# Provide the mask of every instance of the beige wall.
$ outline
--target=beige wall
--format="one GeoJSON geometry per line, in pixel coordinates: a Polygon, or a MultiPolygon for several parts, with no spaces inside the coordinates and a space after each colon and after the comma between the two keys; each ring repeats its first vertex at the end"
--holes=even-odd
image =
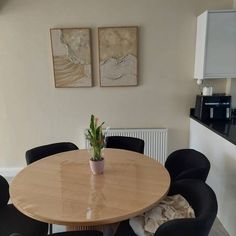
{"type": "MultiPolygon", "coordinates": [[[[59,141],[69,140],[83,147],[83,131],[88,125],[90,114],[93,113],[105,121],[107,126],[114,127],[167,127],[169,131],[169,152],[179,148],[188,147],[189,113],[189,108],[194,105],[195,95],[199,92],[193,77],[196,22],[196,16],[208,9],[232,8],[232,0],[104,0],[42,0],[38,1],[28,0],[6,0],[0,2],[0,112],[0,168],[25,165],[24,154],[27,149],[42,144],[59,141]],[[109,88],[99,88],[98,83],[96,36],[96,26],[121,26],[138,25],[140,29],[140,60],[139,64],[140,74],[140,83],[139,87],[109,88]],[[93,27],[94,71],[95,88],[60,89],[54,88],[49,29],[55,27],[93,27]]],[[[225,89],[225,82],[219,82],[216,86],[220,92],[225,89]]]]}
{"type": "MultiPolygon", "coordinates": [[[[236,79],[232,79],[231,82],[230,95],[231,93],[232,99],[232,107],[235,108],[236,108],[236,79]]],[[[234,0],[234,1],[233,5],[234,3],[234,7],[236,10],[236,0],[234,0]]]]}
{"type": "MultiPolygon", "coordinates": [[[[226,86],[227,88],[226,90],[228,94],[230,94],[232,97],[232,108],[236,108],[236,79],[234,78],[232,79],[228,79],[227,82],[226,86]]],[[[234,0],[233,2],[233,6],[236,10],[236,0],[234,0]]]]}

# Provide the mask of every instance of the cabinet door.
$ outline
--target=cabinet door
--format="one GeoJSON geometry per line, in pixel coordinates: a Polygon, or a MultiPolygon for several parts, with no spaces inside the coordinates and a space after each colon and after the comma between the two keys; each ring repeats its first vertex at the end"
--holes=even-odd
{"type": "Polygon", "coordinates": [[[236,78],[236,12],[209,12],[208,16],[208,20],[206,40],[205,68],[205,78],[236,78]]]}

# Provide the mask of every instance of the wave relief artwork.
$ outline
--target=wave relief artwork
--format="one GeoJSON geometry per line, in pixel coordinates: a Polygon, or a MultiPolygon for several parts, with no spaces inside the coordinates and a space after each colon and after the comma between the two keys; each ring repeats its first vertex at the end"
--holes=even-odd
{"type": "Polygon", "coordinates": [[[55,87],[65,88],[68,87],[88,87],[92,86],[91,58],[90,37],[90,29],[86,28],[81,28],[79,29],[51,29],[51,33],[52,51],[53,57],[54,73],[55,87]]]}
{"type": "Polygon", "coordinates": [[[103,85],[110,84],[111,82],[113,86],[118,85],[116,86],[123,85],[135,85],[137,80],[137,58],[134,56],[129,54],[129,55],[122,57],[118,59],[113,58],[109,58],[105,60],[100,63],[101,76],[103,80],[103,85]]]}
{"type": "Polygon", "coordinates": [[[137,46],[137,27],[104,27],[99,29],[98,35],[99,37],[99,55],[100,77],[100,82],[101,86],[133,86],[137,85],[137,46]]]}

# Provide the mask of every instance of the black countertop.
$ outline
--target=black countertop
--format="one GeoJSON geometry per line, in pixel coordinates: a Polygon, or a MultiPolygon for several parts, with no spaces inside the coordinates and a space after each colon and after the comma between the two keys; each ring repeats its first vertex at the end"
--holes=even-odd
{"type": "Polygon", "coordinates": [[[192,114],[190,114],[190,118],[191,118],[203,125],[211,130],[224,138],[230,142],[236,145],[236,118],[229,120],[212,120],[202,121],[200,120],[192,114]]]}

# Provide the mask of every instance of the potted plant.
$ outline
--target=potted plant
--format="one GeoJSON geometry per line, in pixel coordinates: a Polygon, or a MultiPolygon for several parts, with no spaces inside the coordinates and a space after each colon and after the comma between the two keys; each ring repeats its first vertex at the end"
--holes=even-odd
{"type": "Polygon", "coordinates": [[[88,128],[86,134],[86,139],[89,141],[90,145],[90,166],[93,173],[93,174],[97,175],[98,174],[102,174],[104,170],[104,159],[102,156],[102,150],[104,147],[104,139],[105,137],[102,131],[102,127],[104,123],[98,124],[98,118],[91,114],[89,130],[88,128]]]}

